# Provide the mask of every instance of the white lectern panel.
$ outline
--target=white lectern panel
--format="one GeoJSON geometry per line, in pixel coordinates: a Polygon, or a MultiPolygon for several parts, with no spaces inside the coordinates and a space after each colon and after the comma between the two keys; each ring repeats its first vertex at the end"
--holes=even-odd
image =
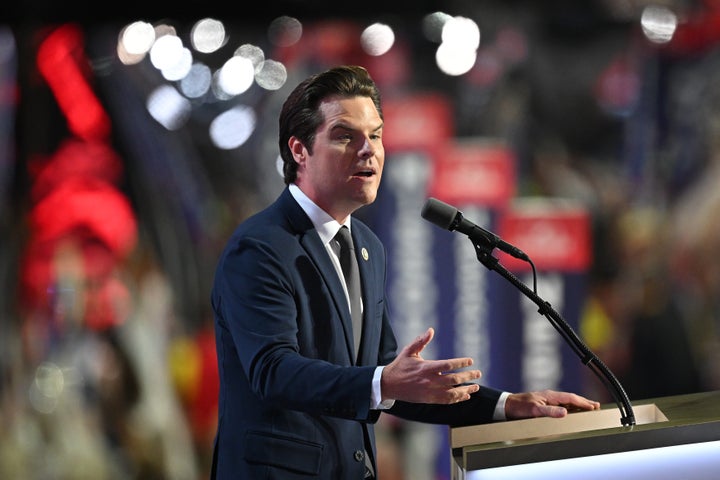
{"type": "Polygon", "coordinates": [[[707,442],[593,456],[493,468],[468,472],[466,476],[466,480],[516,480],[521,479],[544,480],[603,480],[611,479],[616,480],[630,479],[635,480],[706,480],[720,478],[720,441],[707,442]]]}

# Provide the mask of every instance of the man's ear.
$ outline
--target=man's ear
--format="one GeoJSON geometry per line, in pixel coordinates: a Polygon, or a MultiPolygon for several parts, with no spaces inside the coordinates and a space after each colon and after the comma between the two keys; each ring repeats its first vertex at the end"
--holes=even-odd
{"type": "Polygon", "coordinates": [[[307,151],[303,143],[297,137],[293,136],[288,140],[288,145],[293,156],[297,164],[302,164],[305,160],[307,156],[307,151]]]}

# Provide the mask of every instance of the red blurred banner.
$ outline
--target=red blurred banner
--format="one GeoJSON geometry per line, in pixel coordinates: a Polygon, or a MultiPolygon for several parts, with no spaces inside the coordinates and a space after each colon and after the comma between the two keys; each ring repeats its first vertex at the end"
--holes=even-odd
{"type": "Polygon", "coordinates": [[[388,98],[383,100],[383,112],[384,118],[383,141],[386,151],[423,151],[434,150],[440,145],[444,145],[454,133],[453,113],[447,98],[439,94],[431,93],[388,98]]]}
{"type": "MultiPolygon", "coordinates": [[[[497,233],[507,242],[516,246],[528,254],[538,270],[548,270],[566,272],[582,272],[589,268],[591,261],[591,231],[589,214],[583,206],[571,201],[538,198],[518,200],[499,219],[497,233]]],[[[512,271],[525,271],[530,269],[530,264],[497,251],[498,258],[505,267],[512,271]]]]}
{"type": "Polygon", "coordinates": [[[480,139],[447,142],[440,150],[435,159],[434,170],[430,180],[429,195],[452,204],[476,204],[493,208],[504,209],[515,194],[516,179],[514,154],[507,146],[499,142],[480,139]]]}

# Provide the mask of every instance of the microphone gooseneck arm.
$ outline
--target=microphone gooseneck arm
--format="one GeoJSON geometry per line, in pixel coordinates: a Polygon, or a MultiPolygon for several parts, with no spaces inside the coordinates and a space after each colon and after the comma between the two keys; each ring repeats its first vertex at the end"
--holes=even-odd
{"type": "Polygon", "coordinates": [[[534,274],[536,269],[529,257],[518,248],[506,242],[493,233],[486,230],[463,217],[462,213],[454,207],[434,198],[429,198],[422,209],[421,216],[441,228],[451,231],[457,231],[468,236],[475,248],[478,260],[489,269],[497,272],[515,286],[539,307],[539,313],[545,316],[580,358],[582,362],[596,374],[612,394],[621,412],[621,421],[624,426],[635,425],[636,421],[628,396],[620,383],[610,370],[589,348],[579,337],[572,328],[550,304],[537,295],[536,289],[531,290],[503,266],[499,262],[497,258],[492,255],[492,251],[496,248],[531,264],[534,274]]]}
{"type": "Polygon", "coordinates": [[[611,393],[621,413],[621,422],[623,426],[631,426],[636,424],[633,409],[627,394],[618,380],[608,367],[603,363],[579,337],[572,328],[552,306],[510,272],[491,254],[492,250],[483,243],[471,239],[479,261],[491,271],[495,271],[505,278],[539,307],[539,313],[545,316],[580,358],[583,364],[589,367],[599,378],[611,393]]]}

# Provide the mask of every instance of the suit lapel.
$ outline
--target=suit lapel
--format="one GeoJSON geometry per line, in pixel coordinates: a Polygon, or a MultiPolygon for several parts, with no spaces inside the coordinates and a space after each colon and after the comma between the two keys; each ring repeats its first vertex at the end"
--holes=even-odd
{"type": "Polygon", "coordinates": [[[353,228],[353,241],[356,249],[356,253],[361,279],[363,307],[363,339],[360,345],[360,350],[358,356],[358,364],[363,364],[367,362],[366,356],[367,350],[366,345],[375,343],[372,337],[374,330],[372,323],[375,317],[375,303],[379,297],[376,289],[381,286],[375,277],[372,253],[360,228],[353,228]]]}
{"type": "MultiPolygon", "coordinates": [[[[336,273],[335,267],[330,259],[327,251],[312,223],[308,217],[286,188],[281,197],[281,202],[286,213],[288,220],[295,231],[299,233],[299,242],[320,272],[330,293],[342,323],[348,355],[351,360],[355,357],[354,352],[352,328],[352,321],[345,294],[341,283],[336,273]]],[[[365,289],[363,274],[361,269],[361,280],[365,289]]]]}

